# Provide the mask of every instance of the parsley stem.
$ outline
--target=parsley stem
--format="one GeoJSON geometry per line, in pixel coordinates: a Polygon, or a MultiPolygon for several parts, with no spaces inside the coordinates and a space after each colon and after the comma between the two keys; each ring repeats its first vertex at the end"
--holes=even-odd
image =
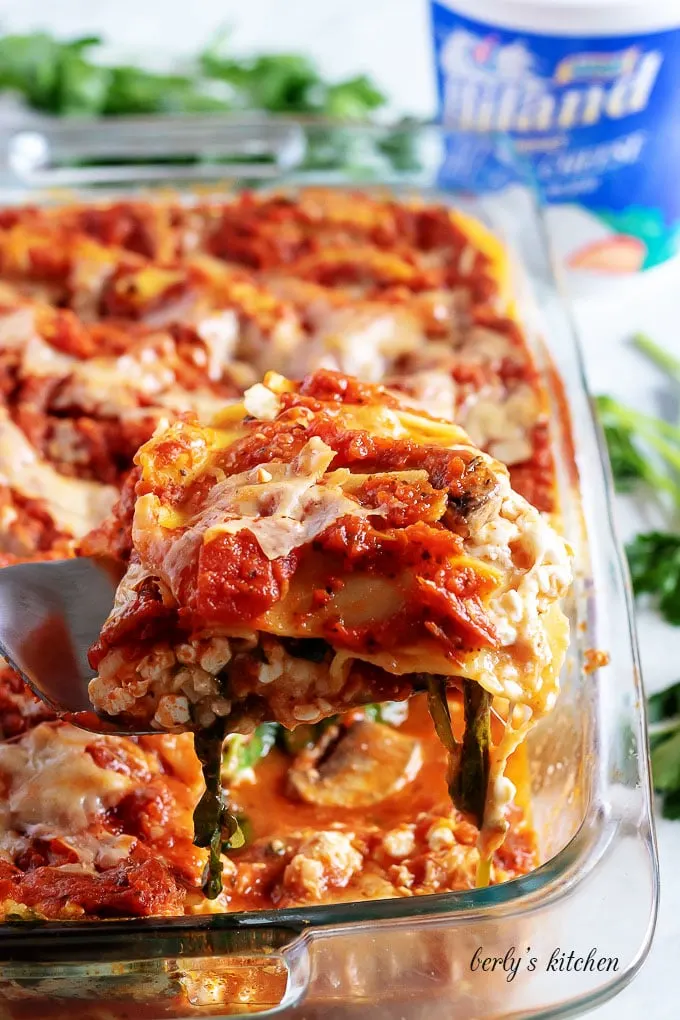
{"type": "Polygon", "coordinates": [[[619,425],[638,432],[642,436],[656,449],[673,468],[680,471],[680,428],[661,419],[637,411],[622,404],[610,397],[599,397],[598,402],[598,407],[605,420],[612,420],[619,425]]]}
{"type": "MultiPolygon", "coordinates": [[[[644,422],[640,422],[637,427],[639,434],[644,437],[647,441],[667,462],[671,467],[680,472],[680,445],[676,448],[664,438],[658,434],[653,425],[649,425],[644,422]]],[[[680,443],[680,433],[676,442],[680,443]]]]}
{"type": "Polygon", "coordinates": [[[663,475],[650,466],[647,469],[646,480],[650,486],[666,492],[671,496],[678,507],[680,508],[680,485],[675,483],[670,477],[663,475]]]}
{"type": "Polygon", "coordinates": [[[680,463],[680,428],[662,419],[651,416],[624,406],[608,398],[614,406],[613,410],[620,418],[622,422],[642,432],[665,437],[678,445],[678,449],[671,448],[673,457],[680,463]]]}
{"type": "Polygon", "coordinates": [[[678,383],[680,384],[680,359],[676,357],[657,344],[645,334],[639,333],[633,337],[633,345],[644,354],[658,367],[678,383]]]}

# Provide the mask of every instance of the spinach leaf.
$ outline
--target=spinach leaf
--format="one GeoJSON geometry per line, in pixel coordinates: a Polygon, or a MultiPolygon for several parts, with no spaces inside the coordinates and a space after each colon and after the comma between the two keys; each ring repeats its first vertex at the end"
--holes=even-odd
{"type": "Polygon", "coordinates": [[[209,848],[209,856],[203,880],[203,890],[207,898],[215,899],[222,890],[222,871],[221,854],[229,849],[239,849],[245,841],[236,816],[231,813],[224,797],[221,780],[222,750],[226,732],[226,725],[224,719],[217,719],[210,728],[196,732],[194,736],[195,750],[201,764],[206,788],[194,811],[194,844],[201,848],[209,848]]]}
{"type": "Polygon", "coordinates": [[[489,780],[490,719],[491,695],[477,683],[472,681],[465,681],[463,691],[465,724],[460,763],[456,786],[453,795],[454,801],[460,808],[473,816],[478,827],[482,827],[489,780]]]}
{"type": "Polygon", "coordinates": [[[408,700],[395,702],[385,702],[365,705],[363,711],[366,718],[371,721],[382,723],[389,726],[398,727],[405,721],[408,716],[409,707],[408,700]]]}
{"type": "MultiPolygon", "coordinates": [[[[465,728],[462,742],[457,741],[453,732],[447,697],[447,683],[444,677],[428,675],[426,679],[428,695],[428,705],[438,737],[448,752],[449,759],[447,781],[452,802],[456,808],[472,815],[478,828],[482,829],[489,778],[490,723],[491,696],[474,681],[463,680],[465,728]]],[[[490,859],[480,858],[476,879],[477,886],[487,886],[490,879],[490,859]]]]}
{"type": "Polygon", "coordinates": [[[227,782],[235,780],[242,771],[253,767],[267,755],[276,742],[279,732],[282,728],[279,724],[271,722],[261,724],[250,736],[235,733],[228,735],[225,741],[221,774],[223,779],[227,782]]]}
{"type": "MultiPolygon", "coordinates": [[[[277,739],[283,749],[290,755],[296,755],[317,743],[325,731],[338,723],[339,716],[332,716],[313,724],[300,724],[292,730],[288,730],[283,727],[279,727],[277,739]]],[[[361,709],[365,718],[373,722],[377,722],[396,727],[401,726],[408,714],[408,701],[403,702],[386,702],[378,704],[367,704],[361,709]]]]}
{"type": "Polygon", "coordinates": [[[313,746],[319,739],[326,729],[336,724],[337,716],[332,716],[313,724],[301,724],[291,730],[281,727],[279,734],[279,739],[284,751],[291,755],[297,755],[307,748],[313,746]]]}

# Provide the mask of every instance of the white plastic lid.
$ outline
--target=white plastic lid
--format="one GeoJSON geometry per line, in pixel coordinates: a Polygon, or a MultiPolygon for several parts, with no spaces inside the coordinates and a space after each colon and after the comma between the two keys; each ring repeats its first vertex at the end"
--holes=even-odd
{"type": "Polygon", "coordinates": [[[598,36],[603,37],[645,33],[680,28],[680,0],[438,0],[445,6],[457,13],[492,26],[545,35],[557,35],[588,39],[598,36]]]}

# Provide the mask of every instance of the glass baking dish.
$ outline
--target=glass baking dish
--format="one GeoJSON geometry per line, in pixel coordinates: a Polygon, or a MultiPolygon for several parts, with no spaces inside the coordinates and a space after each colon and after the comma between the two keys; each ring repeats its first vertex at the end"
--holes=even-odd
{"type": "Polygon", "coordinates": [[[107,922],[7,922],[0,926],[0,1018],[59,1018],[224,1017],[250,1012],[309,1020],[350,1016],[415,1020],[568,1016],[610,998],[633,977],[649,950],[658,906],[658,868],[652,817],[644,705],[628,576],[613,529],[611,481],[585,382],[581,354],[552,263],[541,214],[528,178],[509,187],[496,171],[514,157],[505,139],[442,135],[435,126],[399,127],[412,155],[405,169],[377,155],[376,145],[394,128],[351,128],[294,121],[171,118],[162,122],[143,119],[118,123],[49,122],[5,138],[0,197],[3,203],[87,200],[144,192],[151,199],[169,186],[191,194],[222,193],[247,185],[274,187],[321,183],[342,187],[390,187],[451,203],[478,217],[500,235],[512,253],[519,312],[552,403],[551,428],[564,530],[576,553],[577,577],[569,603],[573,639],[556,710],[533,732],[529,746],[533,812],[544,864],[528,875],[497,887],[446,894],[249,913],[107,922]],[[310,166],[309,152],[335,130],[352,149],[352,173],[310,166]],[[585,668],[587,649],[606,649],[610,664],[590,675],[585,668]],[[481,178],[494,192],[473,189],[481,178]]]}

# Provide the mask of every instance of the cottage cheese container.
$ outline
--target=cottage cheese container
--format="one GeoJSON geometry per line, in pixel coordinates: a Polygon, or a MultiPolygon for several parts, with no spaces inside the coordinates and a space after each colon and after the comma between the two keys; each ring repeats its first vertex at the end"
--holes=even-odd
{"type": "Polygon", "coordinates": [[[440,112],[443,122],[472,136],[506,135],[513,157],[483,161],[481,186],[493,191],[510,187],[523,175],[530,175],[547,207],[547,221],[556,252],[574,278],[637,273],[664,261],[680,250],[680,0],[433,0],[431,7],[440,112]]]}

